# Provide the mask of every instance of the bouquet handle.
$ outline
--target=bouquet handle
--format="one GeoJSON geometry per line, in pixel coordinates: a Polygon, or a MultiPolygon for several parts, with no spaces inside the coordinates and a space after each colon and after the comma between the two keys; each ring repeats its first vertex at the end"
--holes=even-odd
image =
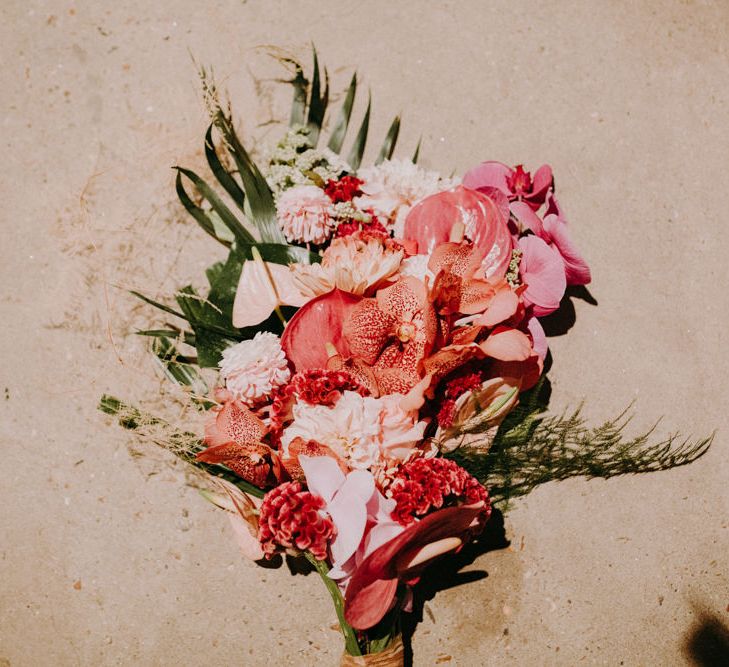
{"type": "Polygon", "coordinates": [[[341,658],[340,667],[404,667],[404,648],[401,636],[397,635],[387,648],[381,652],[368,654],[359,656],[354,656],[344,653],[341,658]]]}

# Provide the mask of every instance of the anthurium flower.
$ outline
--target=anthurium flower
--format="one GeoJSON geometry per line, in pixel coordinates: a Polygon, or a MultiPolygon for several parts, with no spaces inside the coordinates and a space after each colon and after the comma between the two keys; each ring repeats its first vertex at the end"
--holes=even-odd
{"type": "Polygon", "coordinates": [[[362,298],[335,288],[330,292],[310,301],[300,308],[288,323],[282,336],[281,342],[283,350],[296,371],[301,371],[314,368],[326,368],[331,351],[327,346],[332,346],[340,354],[346,358],[351,356],[348,339],[343,333],[343,323],[362,298]]]}
{"type": "Polygon", "coordinates": [[[535,212],[545,201],[548,193],[553,183],[552,171],[550,165],[541,165],[532,178],[530,172],[524,171],[522,164],[512,168],[500,162],[494,161],[486,161],[468,171],[464,176],[463,183],[467,187],[479,190],[487,188],[497,188],[511,200],[525,201],[535,212]]]}
{"type": "Polygon", "coordinates": [[[484,250],[487,261],[484,269],[486,278],[499,278],[505,275],[511,257],[512,241],[502,209],[489,197],[483,193],[462,186],[458,186],[449,190],[425,198],[412,208],[405,221],[404,239],[417,241],[418,254],[431,254],[438,245],[449,241],[453,225],[461,223],[465,228],[465,235],[478,247],[484,250]]]}
{"type": "Polygon", "coordinates": [[[539,317],[544,316],[558,309],[566,288],[566,280],[563,262],[557,250],[551,247],[539,237],[534,235],[530,235],[520,239],[517,244],[522,253],[519,270],[522,281],[526,286],[523,296],[526,303],[532,305],[534,314],[539,317]]]}
{"type": "Polygon", "coordinates": [[[567,224],[562,215],[556,212],[560,210],[558,205],[554,204],[554,212],[549,212],[542,220],[525,202],[512,202],[511,211],[520,223],[527,228],[553,248],[557,250],[563,262],[567,285],[584,285],[591,282],[591,273],[588,265],[575,246],[569,235],[567,224]]]}
{"type": "Polygon", "coordinates": [[[483,510],[484,502],[468,506],[450,507],[435,512],[414,523],[368,555],[354,572],[348,585],[345,597],[345,619],[356,629],[364,630],[377,624],[387,612],[393,603],[399,581],[409,581],[417,577],[426,566],[439,556],[459,548],[468,539],[470,530],[483,510]]]}
{"type": "Polygon", "coordinates": [[[311,298],[303,294],[295,282],[291,269],[287,266],[258,259],[244,261],[235,297],[232,314],[233,326],[240,328],[254,326],[264,321],[281,305],[301,307],[311,298]]]}

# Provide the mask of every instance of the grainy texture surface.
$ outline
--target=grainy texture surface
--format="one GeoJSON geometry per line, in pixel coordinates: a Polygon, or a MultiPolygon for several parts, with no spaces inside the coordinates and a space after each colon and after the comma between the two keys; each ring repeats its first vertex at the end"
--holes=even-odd
{"type": "Polygon", "coordinates": [[[592,265],[597,307],[576,300],[576,323],[567,336],[552,339],[555,410],[587,398],[589,415],[599,421],[638,398],[639,426],[665,414],[660,430],[720,431],[711,451],[695,465],[663,473],[603,481],[574,480],[540,488],[508,513],[506,526],[512,547],[482,555],[466,569],[487,571],[489,577],[436,594],[414,638],[415,665],[704,665],[729,625],[729,450],[726,410],[728,269],[726,178],[729,161],[729,6],[726,2],[247,2],[92,2],[4,0],[0,9],[2,114],[1,375],[0,665],[336,665],[341,646],[329,600],[319,580],[253,566],[239,558],[225,519],[186,485],[180,471],[132,458],[126,437],[94,409],[101,392],[153,400],[162,382],[133,330],[154,315],[124,292],[131,286],[162,296],[189,280],[199,282],[218,249],[174,205],[172,164],[203,168],[202,137],[207,122],[190,53],[228,90],[245,137],[266,140],[282,129],[266,122],[286,117],[287,92],[272,81],[283,73],[260,46],[277,44],[308,62],[308,41],[315,41],[339,91],[356,67],[373,93],[374,137],[382,136],[393,113],[404,112],[403,146],[413,147],[422,131],[426,165],[458,173],[485,158],[536,166],[551,161],[576,241],[592,265]]]}

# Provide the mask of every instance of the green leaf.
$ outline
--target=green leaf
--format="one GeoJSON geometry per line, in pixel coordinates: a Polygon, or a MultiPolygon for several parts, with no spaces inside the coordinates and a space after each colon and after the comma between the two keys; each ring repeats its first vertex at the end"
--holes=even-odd
{"type": "MultiPolygon", "coordinates": [[[[247,200],[250,220],[257,229],[260,236],[260,241],[266,242],[283,243],[285,239],[276,219],[276,209],[272,193],[266,180],[238,138],[230,118],[225,115],[222,110],[218,110],[215,119],[215,123],[225,140],[229,151],[234,160],[242,181],[247,200]]],[[[248,239],[237,239],[241,242],[256,242],[252,237],[248,239]]]]}
{"type": "Polygon", "coordinates": [[[141,330],[135,331],[136,335],[151,337],[161,337],[173,340],[178,340],[181,338],[184,343],[193,347],[195,347],[196,343],[195,335],[191,332],[187,331],[182,331],[171,329],[159,329],[155,330],[141,330]]]}
{"type": "Polygon", "coordinates": [[[356,73],[353,75],[338,117],[335,127],[331,134],[328,144],[328,148],[339,155],[348,129],[356,93],[357,81],[356,73]]]}
{"type": "Polygon", "coordinates": [[[184,189],[180,172],[178,171],[176,179],[176,192],[183,206],[188,212],[198,223],[203,230],[218,241],[224,245],[229,246],[231,242],[220,235],[216,228],[215,222],[208,212],[195,204],[184,189]]]}
{"type": "Polygon", "coordinates": [[[208,163],[214,175],[242,212],[245,214],[245,194],[239,185],[222,164],[219,159],[216,151],[212,136],[213,123],[211,123],[206,133],[205,140],[205,152],[208,163]]]}
{"type": "Polygon", "coordinates": [[[307,101],[307,95],[309,83],[304,74],[301,65],[292,59],[282,59],[286,62],[290,63],[295,67],[296,73],[293,80],[290,81],[294,89],[292,105],[289,123],[290,127],[305,125],[307,101]]]}
{"type": "Polygon", "coordinates": [[[328,75],[325,68],[324,73],[324,92],[320,95],[321,79],[316,49],[312,47],[313,53],[313,69],[312,82],[310,94],[307,124],[310,131],[309,137],[314,147],[316,147],[324,119],[327,105],[329,92],[328,75]]]}
{"type": "Polygon", "coordinates": [[[193,394],[200,396],[205,396],[208,392],[208,388],[207,384],[197,371],[185,358],[180,355],[175,346],[168,338],[161,337],[155,339],[153,346],[153,350],[160,362],[166,375],[180,386],[189,387],[193,394]]]}
{"type": "Polygon", "coordinates": [[[212,188],[195,173],[182,167],[173,167],[177,170],[191,180],[202,196],[209,202],[213,209],[220,217],[223,222],[233,234],[237,240],[244,243],[249,242],[255,242],[255,238],[245,229],[241,223],[212,188]]]}
{"type": "Polygon", "coordinates": [[[163,311],[182,319],[186,319],[186,317],[183,313],[179,312],[164,304],[158,302],[134,290],[130,290],[131,294],[145,302],[163,311]]]}
{"type": "Polygon", "coordinates": [[[422,138],[419,139],[419,140],[412,158],[412,163],[417,164],[421,147],[422,138]]]}
{"type": "Polygon", "coordinates": [[[366,145],[371,109],[371,93],[368,98],[368,102],[365,114],[353,145],[348,156],[347,161],[355,172],[358,169],[361,163],[364,153],[366,145]]]}
{"type": "Polygon", "coordinates": [[[400,126],[400,118],[398,115],[393,121],[388,131],[375,163],[376,165],[381,163],[385,159],[389,160],[392,156],[397,142],[400,126]]]}

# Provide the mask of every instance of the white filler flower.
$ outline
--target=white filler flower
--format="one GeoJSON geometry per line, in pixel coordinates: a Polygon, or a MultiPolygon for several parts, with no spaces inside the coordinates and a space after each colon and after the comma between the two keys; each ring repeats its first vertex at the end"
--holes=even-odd
{"type": "Polygon", "coordinates": [[[227,389],[238,399],[252,406],[270,394],[273,389],[286,383],[290,378],[290,371],[278,336],[269,332],[258,332],[253,339],[243,341],[224,350],[220,366],[220,372],[227,389]]]}

